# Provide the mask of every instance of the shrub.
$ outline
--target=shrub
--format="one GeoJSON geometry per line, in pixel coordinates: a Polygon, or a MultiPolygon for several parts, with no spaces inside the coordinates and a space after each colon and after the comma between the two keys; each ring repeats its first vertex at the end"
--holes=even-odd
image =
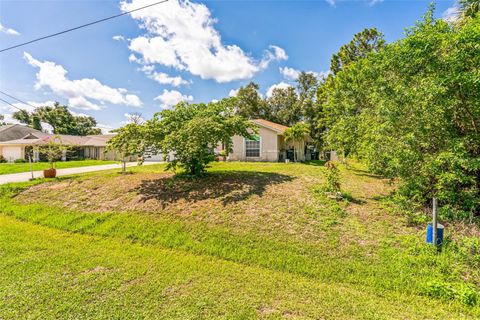
{"type": "Polygon", "coordinates": [[[28,162],[24,159],[21,158],[14,160],[14,163],[24,163],[28,162]]]}
{"type": "Polygon", "coordinates": [[[338,169],[335,165],[335,164],[329,161],[325,164],[326,170],[326,180],[325,191],[337,193],[340,192],[340,174],[338,169]]]}
{"type": "Polygon", "coordinates": [[[7,161],[3,155],[0,155],[0,163],[6,163],[7,161]]]}

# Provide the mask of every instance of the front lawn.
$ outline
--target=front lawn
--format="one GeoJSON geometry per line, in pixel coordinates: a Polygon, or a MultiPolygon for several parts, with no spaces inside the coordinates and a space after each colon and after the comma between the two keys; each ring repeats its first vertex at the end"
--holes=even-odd
{"type": "Polygon", "coordinates": [[[480,281],[480,255],[475,244],[476,227],[447,225],[447,241],[441,253],[424,244],[424,224],[412,225],[406,217],[394,212],[385,200],[393,185],[358,168],[341,168],[343,189],[347,194],[347,200],[336,202],[317,190],[323,183],[324,168],[320,163],[298,164],[244,163],[214,163],[204,178],[175,177],[163,171],[164,164],[132,168],[133,175],[121,175],[114,171],[98,172],[46,182],[38,181],[0,187],[0,267],[0,301],[0,318],[17,318],[28,313],[31,317],[56,318],[290,318],[369,319],[460,319],[480,317],[479,289],[480,281]]]}
{"type": "MultiPolygon", "coordinates": [[[[80,161],[68,161],[62,162],[60,161],[55,163],[55,167],[58,169],[89,166],[117,163],[119,162],[115,161],[91,160],[82,160],[80,161]]],[[[30,171],[30,167],[29,163],[0,163],[0,175],[4,174],[8,174],[26,172],[30,171]]],[[[33,170],[36,171],[48,169],[50,168],[50,164],[47,162],[38,162],[33,164],[33,170]]]]}

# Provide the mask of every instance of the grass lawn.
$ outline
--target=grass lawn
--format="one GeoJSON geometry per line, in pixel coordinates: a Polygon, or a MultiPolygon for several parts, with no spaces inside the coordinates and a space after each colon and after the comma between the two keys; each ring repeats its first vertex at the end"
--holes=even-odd
{"type": "Polygon", "coordinates": [[[480,317],[479,287],[480,283],[480,251],[478,226],[447,225],[447,239],[442,251],[437,252],[424,244],[424,224],[414,225],[390,205],[387,195],[394,188],[385,181],[358,168],[342,169],[342,186],[347,199],[339,202],[327,198],[317,188],[322,185],[324,169],[322,164],[214,163],[205,177],[192,179],[174,177],[160,165],[132,168],[132,175],[120,175],[113,171],[91,173],[73,177],[0,186],[0,301],[0,318],[40,317],[45,318],[230,318],[423,319],[474,319],[480,317]]]}
{"type": "MultiPolygon", "coordinates": [[[[78,167],[90,166],[106,164],[118,163],[118,161],[89,160],[82,160],[80,161],[70,161],[62,162],[60,161],[55,163],[55,167],[58,169],[78,167]]],[[[26,172],[30,171],[30,167],[29,163],[0,163],[0,175],[4,174],[8,174],[26,172]]],[[[48,169],[50,168],[50,164],[47,162],[39,162],[33,164],[33,170],[36,171],[48,169]]]]}

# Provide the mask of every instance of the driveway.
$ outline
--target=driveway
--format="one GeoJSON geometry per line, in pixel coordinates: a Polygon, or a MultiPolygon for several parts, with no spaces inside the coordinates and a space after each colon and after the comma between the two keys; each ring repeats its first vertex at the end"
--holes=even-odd
{"type": "MultiPolygon", "coordinates": [[[[82,167],[61,169],[57,169],[57,176],[61,176],[77,174],[89,172],[93,172],[97,171],[113,169],[121,169],[121,163],[117,164],[111,164],[90,166],[82,167]]],[[[31,177],[31,172],[21,172],[23,173],[8,174],[4,175],[0,175],[0,184],[3,184],[17,182],[23,182],[28,181],[31,177]]],[[[43,178],[43,171],[34,171],[33,174],[35,178],[43,178]]],[[[162,162],[144,162],[143,166],[144,165],[149,165],[158,164],[162,162]]],[[[126,164],[128,168],[129,167],[135,166],[138,164],[135,162],[131,162],[126,164]]]]}

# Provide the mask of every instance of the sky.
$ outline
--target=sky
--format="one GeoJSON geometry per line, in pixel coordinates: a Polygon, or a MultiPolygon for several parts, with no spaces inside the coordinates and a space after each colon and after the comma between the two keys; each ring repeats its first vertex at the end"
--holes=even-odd
{"type": "MultiPolygon", "coordinates": [[[[31,110],[36,106],[49,105],[55,101],[68,106],[73,113],[93,116],[104,132],[125,125],[130,113],[141,113],[144,119],[151,118],[153,114],[180,101],[207,102],[234,95],[238,88],[252,81],[259,83],[261,93],[266,96],[275,87],[292,85],[299,71],[313,72],[319,76],[328,71],[331,56],[356,33],[366,28],[375,27],[384,34],[388,43],[404,37],[404,31],[422,17],[429,5],[429,1],[400,0],[396,1],[385,0],[249,1],[186,1],[170,0],[163,3],[105,22],[0,53],[0,90],[30,104],[22,104],[7,96],[0,94],[1,98],[22,109],[31,110]]],[[[47,1],[0,0],[0,49],[154,3],[160,0],[100,1],[96,0],[70,1],[53,0],[47,1]]],[[[436,1],[436,17],[447,18],[455,11],[455,0],[436,1]]],[[[0,100],[0,112],[9,122],[14,108],[0,100]]]]}

